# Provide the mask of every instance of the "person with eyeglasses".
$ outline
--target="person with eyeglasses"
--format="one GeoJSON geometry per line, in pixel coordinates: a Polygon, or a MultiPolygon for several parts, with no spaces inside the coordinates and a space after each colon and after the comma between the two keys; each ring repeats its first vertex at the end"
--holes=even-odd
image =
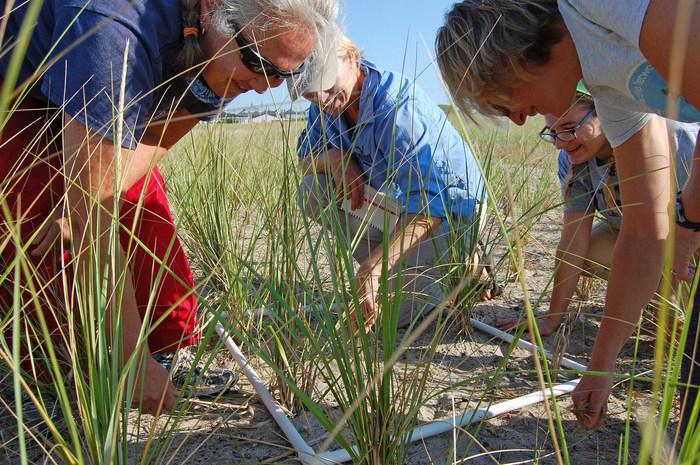
{"type": "MultiPolygon", "coordinates": [[[[556,252],[556,259],[551,298],[548,311],[537,323],[540,334],[547,336],[559,328],[575,293],[581,274],[607,280],[612,263],[614,248],[619,236],[624,208],[620,193],[620,184],[612,148],[596,113],[593,98],[582,83],[578,86],[575,101],[569,111],[560,117],[547,114],[545,118],[546,125],[539,133],[540,138],[558,149],[558,177],[560,182],[563,201],[563,226],[556,252]]],[[[676,181],[680,186],[686,182],[692,163],[692,158],[700,125],[693,123],[668,122],[669,137],[673,142],[673,150],[676,155],[676,181]]],[[[518,320],[497,321],[497,326],[505,331],[518,325],[518,320]]],[[[668,322],[673,323],[672,313],[668,322]]],[[[666,331],[672,331],[669,323],[666,331]]]]}
{"type": "MultiPolygon", "coordinates": [[[[302,187],[303,210],[330,232],[347,231],[345,240],[359,266],[355,276],[360,308],[350,310],[351,322],[356,323],[361,313],[363,326],[369,330],[382,318],[384,291],[389,297],[389,306],[397,310],[395,323],[398,328],[409,326],[438,306],[446,296],[444,278],[456,257],[471,270],[475,285],[480,280],[487,288],[488,273],[474,261],[473,252],[477,244],[478,230],[486,210],[486,191],[478,165],[469,146],[448,121],[444,112],[411,80],[399,74],[379,68],[365,58],[356,44],[346,37],[340,37],[336,60],[314,63],[300,80],[288,79],[291,96],[304,96],[310,103],[307,126],[298,139],[297,153],[304,177],[302,187]],[[332,219],[322,219],[322,211],[336,211],[340,229],[330,226],[332,219]],[[382,277],[384,265],[388,273],[382,277]]],[[[479,297],[485,300],[499,289],[493,287],[479,291],[479,297]]]]}
{"type": "MultiPolygon", "coordinates": [[[[0,289],[2,316],[17,302],[27,320],[38,321],[37,311],[43,314],[55,345],[69,335],[70,315],[80,315],[80,299],[91,298],[91,277],[105,276],[104,302],[94,301],[95,309],[104,306],[107,338],[120,325],[122,341],[104,341],[104,346],[119,348],[112,354],[116,363],[136,356],[138,370],[133,399],[143,412],[171,411],[179,395],[166,370],[152,356],[157,353],[170,353],[197,342],[199,335],[196,292],[189,264],[178,238],[166,195],[165,182],[155,166],[171,147],[202,119],[212,116],[237,95],[253,90],[259,93],[302,71],[309,56],[323,53],[339,7],[337,0],[47,0],[43,2],[2,3],[4,36],[0,72],[4,85],[14,91],[11,102],[1,102],[12,110],[4,124],[0,149],[0,195],[6,208],[0,220],[0,238],[17,237],[14,241],[3,241],[0,247],[5,271],[22,252],[34,271],[29,279],[21,272],[19,281],[0,289]],[[110,246],[111,214],[118,209],[120,245],[110,246]],[[146,343],[139,341],[141,332],[148,336],[146,343]],[[118,288],[112,286],[125,276],[118,288]],[[32,34],[22,36],[27,27],[32,34]]],[[[41,345],[32,339],[25,347],[41,345]]]]}
{"type": "MultiPolygon", "coordinates": [[[[700,61],[695,47],[700,23],[700,5],[680,0],[462,0],[452,5],[436,37],[437,63],[457,106],[465,112],[475,109],[483,114],[506,116],[519,126],[536,114],[565,114],[572,102],[578,82],[583,80],[596,101],[597,115],[614,150],[623,204],[640,206],[626,210],[609,278],[603,317],[585,374],[572,393],[573,411],[580,423],[591,429],[604,423],[608,398],[614,383],[613,377],[593,373],[615,373],[618,355],[633,333],[643,309],[653,296],[663,273],[664,245],[672,227],[674,238],[673,277],[692,283],[696,271],[690,261],[700,246],[700,151],[695,154],[690,176],[684,186],[672,186],[669,168],[671,163],[666,118],[691,123],[700,122],[700,61]],[[668,221],[669,206],[676,211],[675,227],[668,221]]],[[[679,387],[683,390],[682,431],[691,431],[696,425],[688,426],[700,389],[700,344],[696,344],[700,313],[695,311],[685,322],[691,336],[686,342],[679,387]]],[[[700,307],[700,293],[696,293],[695,308],[700,307]]]]}

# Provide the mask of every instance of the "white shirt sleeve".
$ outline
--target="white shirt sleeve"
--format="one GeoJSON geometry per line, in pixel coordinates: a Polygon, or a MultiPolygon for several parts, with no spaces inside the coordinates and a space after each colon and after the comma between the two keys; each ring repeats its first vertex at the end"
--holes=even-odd
{"type": "Polygon", "coordinates": [[[617,148],[633,136],[644,127],[652,116],[650,113],[625,110],[615,105],[611,105],[609,100],[605,99],[595,99],[596,112],[600,120],[607,138],[613,148],[617,148]]]}
{"type": "Polygon", "coordinates": [[[619,36],[630,45],[638,46],[641,28],[650,0],[558,0],[559,7],[562,13],[576,11],[581,17],[610,31],[619,36]]]}

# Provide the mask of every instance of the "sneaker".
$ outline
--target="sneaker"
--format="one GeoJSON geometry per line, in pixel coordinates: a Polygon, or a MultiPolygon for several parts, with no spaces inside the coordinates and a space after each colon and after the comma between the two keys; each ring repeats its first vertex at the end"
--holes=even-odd
{"type": "Polygon", "coordinates": [[[172,382],[188,397],[211,398],[222,394],[230,390],[240,378],[233,370],[210,367],[205,368],[202,364],[203,360],[199,359],[200,365],[194,366],[195,356],[190,348],[186,347],[174,353],[153,355],[154,359],[170,372],[172,382]]]}

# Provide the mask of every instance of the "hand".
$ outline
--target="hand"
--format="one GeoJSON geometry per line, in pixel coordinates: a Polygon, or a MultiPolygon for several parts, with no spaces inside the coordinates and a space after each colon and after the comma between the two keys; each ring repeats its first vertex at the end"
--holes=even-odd
{"type": "Polygon", "coordinates": [[[485,302],[493,299],[494,297],[492,294],[492,290],[490,289],[484,289],[480,294],[479,298],[480,302],[485,302]]]}
{"type": "MultiPolygon", "coordinates": [[[[540,335],[545,336],[555,332],[559,327],[561,323],[561,317],[556,317],[548,316],[544,319],[537,319],[536,322],[540,335]]],[[[503,331],[507,331],[518,328],[522,325],[527,330],[528,326],[526,322],[521,321],[517,319],[509,319],[500,321],[497,319],[494,326],[503,331]]]]}
{"type": "Polygon", "coordinates": [[[32,244],[34,247],[31,251],[31,255],[36,257],[45,255],[59,239],[65,243],[70,241],[71,235],[68,218],[64,216],[64,209],[60,204],[51,218],[43,224],[39,233],[36,237],[32,244]]]}
{"type": "Polygon", "coordinates": [[[672,273],[674,278],[688,282],[692,282],[696,270],[695,266],[691,265],[690,259],[700,247],[700,233],[680,226],[676,226],[675,231],[674,258],[672,273]]]}
{"type": "MultiPolygon", "coordinates": [[[[378,301],[378,295],[381,278],[381,265],[372,266],[367,261],[360,266],[356,275],[356,282],[360,304],[366,331],[370,331],[373,327],[379,314],[380,308],[378,301]]],[[[351,317],[353,318],[352,323],[354,329],[358,328],[358,319],[356,314],[352,312],[351,317]]]]}
{"type": "Polygon", "coordinates": [[[613,383],[613,379],[601,376],[583,375],[580,381],[571,394],[573,403],[573,412],[581,424],[588,428],[596,428],[604,422],[607,408],[607,402],[613,383]]]}
{"type": "Polygon", "coordinates": [[[150,356],[147,356],[145,363],[145,370],[137,372],[137,377],[134,389],[134,398],[132,402],[132,406],[139,407],[142,413],[157,414],[171,411],[175,407],[178,396],[178,391],[171,381],[167,370],[150,356]]]}
{"type": "Polygon", "coordinates": [[[364,183],[363,172],[355,160],[350,156],[343,156],[343,153],[337,149],[330,149],[325,156],[324,164],[326,173],[330,173],[336,186],[340,191],[341,195],[340,199],[349,199],[351,204],[351,210],[356,210],[362,206],[364,189],[364,183]]]}

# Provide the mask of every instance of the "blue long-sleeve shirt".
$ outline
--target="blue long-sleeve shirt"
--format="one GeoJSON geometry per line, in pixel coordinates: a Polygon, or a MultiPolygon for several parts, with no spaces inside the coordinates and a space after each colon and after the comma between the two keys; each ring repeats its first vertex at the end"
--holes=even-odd
{"type": "Polygon", "coordinates": [[[310,105],[308,124],[298,140],[298,154],[300,158],[332,147],[351,154],[362,170],[366,181],[374,188],[383,191],[397,200],[404,206],[404,214],[419,214],[444,218],[451,214],[464,219],[471,219],[476,215],[477,204],[485,200],[486,194],[479,168],[469,146],[447,120],[443,111],[413,82],[392,72],[380,70],[370,62],[363,60],[361,64],[365,77],[360,97],[360,115],[356,126],[350,127],[344,118],[322,113],[317,105],[310,105]]]}

